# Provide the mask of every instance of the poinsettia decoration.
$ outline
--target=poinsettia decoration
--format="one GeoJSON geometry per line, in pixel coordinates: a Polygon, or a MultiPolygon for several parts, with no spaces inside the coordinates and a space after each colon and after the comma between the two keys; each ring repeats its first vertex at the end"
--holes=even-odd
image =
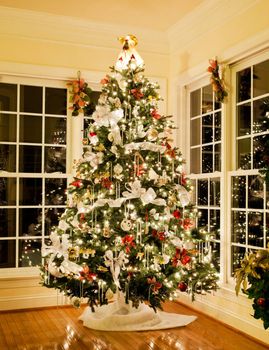
{"type": "Polygon", "coordinates": [[[207,69],[208,72],[211,73],[210,81],[214,92],[216,101],[221,102],[223,103],[225,99],[228,95],[228,93],[225,88],[224,80],[221,76],[221,70],[219,65],[217,59],[210,59],[209,62],[209,66],[207,69]]]}
{"type": "Polygon", "coordinates": [[[67,83],[68,89],[69,87],[70,98],[69,102],[73,104],[69,108],[72,112],[72,116],[76,116],[80,113],[84,113],[86,107],[89,105],[90,101],[90,95],[92,91],[88,86],[88,85],[85,81],[85,80],[80,77],[80,72],[78,72],[78,76],[77,80],[74,80],[67,83]]]}

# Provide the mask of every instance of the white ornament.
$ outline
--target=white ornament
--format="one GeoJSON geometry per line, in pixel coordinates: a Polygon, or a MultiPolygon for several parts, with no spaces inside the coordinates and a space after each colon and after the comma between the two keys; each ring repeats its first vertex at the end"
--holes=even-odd
{"type": "Polygon", "coordinates": [[[116,175],[120,175],[122,173],[123,169],[123,168],[120,164],[116,164],[113,169],[113,170],[116,175]]]}
{"type": "Polygon", "coordinates": [[[123,231],[130,231],[133,225],[132,226],[132,221],[126,218],[124,219],[123,219],[121,223],[121,227],[123,231]]]}

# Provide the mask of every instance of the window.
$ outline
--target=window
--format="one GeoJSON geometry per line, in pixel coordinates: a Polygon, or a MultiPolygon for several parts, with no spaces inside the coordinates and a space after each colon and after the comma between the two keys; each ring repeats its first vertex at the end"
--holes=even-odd
{"type": "Polygon", "coordinates": [[[194,189],[194,200],[197,205],[199,213],[197,223],[200,229],[210,233],[212,243],[214,259],[216,263],[216,267],[219,271],[220,257],[220,211],[221,207],[220,202],[221,146],[221,123],[222,115],[221,104],[215,101],[211,85],[206,85],[190,92],[190,171],[194,189]]]}
{"type": "Polygon", "coordinates": [[[0,87],[0,268],[11,268],[35,266],[41,262],[40,248],[43,242],[50,233],[51,227],[57,224],[58,218],[65,208],[66,196],[65,191],[67,184],[67,90],[62,82],[55,83],[27,78],[6,77],[1,80],[0,87]]]}

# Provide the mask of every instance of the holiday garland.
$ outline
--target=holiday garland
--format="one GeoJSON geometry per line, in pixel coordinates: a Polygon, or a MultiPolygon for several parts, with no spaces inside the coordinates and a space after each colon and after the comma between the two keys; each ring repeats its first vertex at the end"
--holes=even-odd
{"type": "Polygon", "coordinates": [[[71,81],[67,83],[68,89],[69,87],[70,98],[69,102],[73,105],[68,108],[72,111],[72,116],[76,116],[80,113],[84,114],[87,109],[87,105],[88,107],[90,103],[90,95],[92,91],[92,90],[85,81],[85,80],[80,78],[80,72],[78,72],[77,75],[78,79],[71,81]]]}
{"type": "Polygon", "coordinates": [[[217,60],[215,59],[210,59],[209,62],[209,66],[207,69],[208,72],[211,73],[210,81],[214,92],[216,101],[221,102],[223,103],[225,99],[228,95],[228,93],[225,88],[224,80],[223,79],[220,75],[221,70],[217,60]]]}

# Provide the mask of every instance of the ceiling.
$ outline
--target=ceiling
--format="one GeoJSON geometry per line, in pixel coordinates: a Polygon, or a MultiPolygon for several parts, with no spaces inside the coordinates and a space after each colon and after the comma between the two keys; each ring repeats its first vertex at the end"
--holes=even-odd
{"type": "Polygon", "coordinates": [[[94,22],[105,23],[113,25],[125,25],[135,26],[141,29],[147,29],[161,31],[166,31],[182,19],[206,0],[115,0],[78,0],[80,1],[71,0],[0,0],[0,6],[10,7],[59,15],[77,18],[94,22]]]}

